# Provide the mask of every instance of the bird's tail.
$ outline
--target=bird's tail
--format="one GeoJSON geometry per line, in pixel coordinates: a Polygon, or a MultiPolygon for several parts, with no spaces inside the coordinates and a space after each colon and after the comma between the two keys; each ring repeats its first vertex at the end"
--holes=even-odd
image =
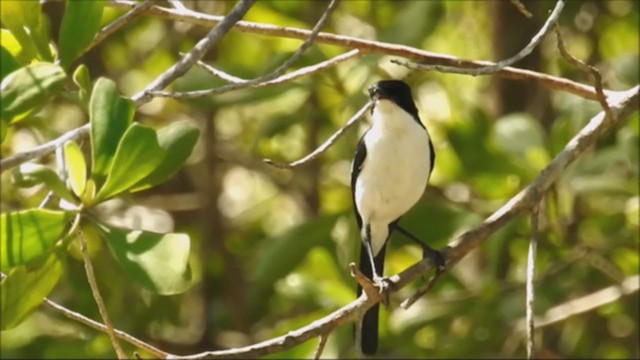
{"type": "MultiPolygon", "coordinates": [[[[378,330],[379,304],[376,304],[365,313],[362,321],[359,339],[360,339],[360,349],[363,355],[372,355],[376,353],[378,342],[378,330]]],[[[370,279],[373,279],[373,273],[368,254],[365,246],[361,245],[359,269],[364,275],[370,279]]],[[[375,267],[379,275],[383,277],[385,250],[386,246],[384,246],[374,258],[375,267]]],[[[362,292],[362,288],[358,284],[357,291],[357,295],[360,296],[362,292]]]]}

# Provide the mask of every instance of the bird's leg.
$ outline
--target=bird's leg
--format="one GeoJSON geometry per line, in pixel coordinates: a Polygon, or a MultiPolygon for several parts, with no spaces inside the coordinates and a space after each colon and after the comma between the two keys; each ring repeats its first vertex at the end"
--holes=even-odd
{"type": "Polygon", "coordinates": [[[404,235],[421,246],[423,250],[423,259],[428,258],[434,265],[436,269],[436,276],[440,274],[445,268],[445,262],[443,257],[441,253],[421,241],[416,237],[412,234],[403,228],[396,224],[394,224],[393,229],[397,230],[404,235]]]}
{"type": "MultiPolygon", "coordinates": [[[[383,276],[379,275],[375,265],[373,252],[370,239],[371,239],[371,234],[370,227],[368,224],[365,229],[366,233],[365,234],[364,245],[367,251],[371,267],[372,273],[372,281],[374,285],[378,288],[380,293],[383,293],[389,286],[389,284],[383,276]]],[[[388,306],[388,296],[383,296],[381,301],[384,306],[388,306]]]]}

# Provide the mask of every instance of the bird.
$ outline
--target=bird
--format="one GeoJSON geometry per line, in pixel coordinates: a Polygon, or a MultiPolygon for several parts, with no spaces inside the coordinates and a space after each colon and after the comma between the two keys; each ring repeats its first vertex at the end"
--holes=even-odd
{"type": "MultiPolygon", "coordinates": [[[[361,239],[359,271],[373,281],[381,291],[386,287],[383,275],[386,246],[391,233],[395,230],[421,245],[424,257],[428,257],[436,264],[436,269],[441,269],[444,263],[441,254],[422,242],[398,224],[400,218],[412,208],[422,197],[435,163],[435,151],[428,132],[419,117],[418,110],[414,102],[410,86],[402,80],[381,80],[368,87],[369,96],[373,104],[371,111],[371,126],[362,136],[357,145],[351,168],[351,193],[356,220],[361,239]]],[[[365,355],[372,355],[376,353],[378,344],[378,322],[379,304],[376,304],[365,313],[358,331],[360,352],[365,355]]],[[[362,288],[358,284],[357,295],[361,296],[362,288]]]]}

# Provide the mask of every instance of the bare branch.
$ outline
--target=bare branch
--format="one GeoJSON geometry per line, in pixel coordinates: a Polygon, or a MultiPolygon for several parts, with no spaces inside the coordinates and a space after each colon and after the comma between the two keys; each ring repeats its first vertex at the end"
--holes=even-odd
{"type": "Polygon", "coordinates": [[[346,131],[348,129],[355,124],[357,120],[361,118],[363,114],[373,106],[373,102],[368,102],[349,119],[343,127],[339,129],[333,134],[322,144],[312,152],[301,159],[288,163],[277,163],[270,159],[263,159],[264,162],[279,168],[293,168],[304,164],[316,158],[323,153],[339,139],[346,131]]]}
{"type": "MultiPolygon", "coordinates": [[[[152,99],[151,92],[161,90],[176,79],[186,73],[197,61],[201,59],[208,50],[217,44],[220,40],[246,13],[256,0],[240,0],[228,14],[202,39],[184,56],[175,64],[166,70],[144,89],[131,98],[137,106],[147,103],[152,99]]],[[[191,11],[186,13],[192,13],[191,11]]]]}
{"type": "Polygon", "coordinates": [[[528,18],[532,18],[533,16],[520,1],[521,0],[510,0],[511,3],[516,7],[518,11],[528,18]]]}
{"type": "Polygon", "coordinates": [[[487,66],[472,68],[463,68],[459,66],[446,66],[435,64],[415,63],[399,60],[391,60],[392,63],[414,69],[430,71],[436,71],[448,73],[465,74],[474,76],[492,74],[497,72],[519,61],[531,53],[550,29],[553,24],[555,24],[564,6],[564,0],[558,0],[552,12],[540,30],[522,50],[515,55],[507,59],[502,60],[497,63],[487,66]]]}
{"type": "MultiPolygon", "coordinates": [[[[77,321],[99,331],[108,333],[108,328],[104,325],[89,318],[77,312],[75,312],[45,297],[43,301],[44,306],[72,320],[77,321]]],[[[113,329],[114,334],[121,339],[141,349],[142,349],[159,358],[163,358],[167,356],[167,353],[145,342],[134,337],[123,331],[117,329],[113,329]]]]}
{"type": "Polygon", "coordinates": [[[554,28],[558,42],[558,48],[561,54],[567,61],[575,66],[582,71],[590,74],[593,76],[595,84],[596,98],[609,118],[611,117],[611,111],[605,94],[603,88],[602,77],[598,69],[591,65],[587,64],[571,55],[566,48],[558,25],[556,23],[554,28]]]}
{"type": "Polygon", "coordinates": [[[106,326],[109,337],[118,359],[127,359],[127,357],[123,351],[115,335],[112,323],[111,322],[105,305],[98,287],[90,257],[87,250],[87,243],[81,230],[77,232],[77,233],[81,251],[83,257],[85,270],[92,293],[100,314],[106,326]]]}
{"type": "MultiPolygon", "coordinates": [[[[312,74],[338,64],[359,55],[360,53],[359,49],[354,49],[314,65],[301,68],[271,80],[257,84],[252,87],[256,88],[279,84],[312,74]]],[[[213,75],[231,83],[239,84],[251,81],[249,80],[239,78],[222,71],[200,61],[197,63],[204,69],[213,75]]]]}
{"type": "Polygon", "coordinates": [[[259,84],[268,82],[279,77],[296,62],[313,43],[321,29],[323,28],[330,15],[335,9],[339,0],[332,0],[312,30],[309,36],[290,58],[288,59],[275,70],[267,74],[251,80],[242,82],[237,82],[216,88],[212,89],[177,93],[158,91],[149,91],[150,95],[162,97],[169,97],[177,99],[196,98],[211,95],[219,94],[248,87],[257,87],[259,84]]]}
{"type": "Polygon", "coordinates": [[[529,359],[534,359],[534,331],[535,327],[534,318],[534,309],[533,307],[535,294],[534,285],[535,263],[536,253],[539,234],[538,224],[539,222],[539,204],[535,204],[531,211],[531,233],[528,252],[527,265],[526,288],[526,315],[527,327],[526,331],[527,341],[526,345],[527,357],[529,359]]]}
{"type": "Polygon", "coordinates": [[[321,355],[323,351],[329,336],[329,334],[320,334],[318,344],[314,352],[314,359],[320,359],[321,355]]]}
{"type": "Polygon", "coordinates": [[[568,319],[574,316],[593,310],[597,308],[611,303],[625,296],[629,295],[638,291],[640,287],[640,275],[628,276],[621,284],[613,285],[598,291],[553,307],[548,310],[544,315],[536,319],[538,328],[545,327],[568,319]]]}
{"type": "MultiPolygon", "coordinates": [[[[608,129],[637,109],[640,102],[639,86],[637,86],[612,102],[613,122],[605,121],[605,113],[601,112],[594,116],[584,128],[572,138],[562,151],[554,158],[535,180],[477,227],[462,234],[452,241],[443,251],[446,260],[447,268],[451,268],[467,254],[478,247],[483,241],[514,217],[526,211],[539,202],[549,188],[559,177],[564,169],[575,160],[608,129]]],[[[364,312],[384,297],[395,292],[413,282],[435,268],[429,259],[424,259],[400,273],[387,278],[391,285],[384,292],[372,291],[368,295],[365,291],[358,299],[326,316],[285,335],[245,347],[218,351],[211,351],[185,356],[171,355],[167,357],[172,359],[237,358],[258,357],[284,350],[308,340],[331,331],[336,327],[348,321],[355,321],[364,312]]],[[[366,286],[366,280],[361,284],[366,286]]]]}
{"type": "MultiPolygon", "coordinates": [[[[479,61],[463,59],[453,56],[440,54],[418,49],[408,46],[369,40],[353,37],[320,32],[314,42],[334,45],[354,49],[359,49],[363,54],[373,53],[398,56],[424,63],[453,66],[464,68],[473,68],[490,66],[495,64],[488,61],[479,61]]],[[[508,79],[535,81],[548,88],[565,91],[592,100],[597,100],[596,94],[593,88],[570,80],[528,70],[515,68],[507,66],[494,74],[508,79]]],[[[239,21],[234,28],[243,32],[300,39],[305,39],[311,34],[309,30],[244,21],[239,21]]],[[[222,20],[224,17],[193,12],[183,12],[173,9],[154,6],[147,10],[146,14],[168,19],[205,26],[209,26],[222,20]]],[[[130,8],[136,3],[128,0],[112,0],[108,5],[118,8],[130,8]]]]}
{"type": "Polygon", "coordinates": [[[149,8],[156,4],[157,0],[145,0],[138,3],[123,15],[107,25],[99,31],[88,46],[81,52],[80,56],[88,52],[104,40],[115,32],[131,22],[149,8]]]}

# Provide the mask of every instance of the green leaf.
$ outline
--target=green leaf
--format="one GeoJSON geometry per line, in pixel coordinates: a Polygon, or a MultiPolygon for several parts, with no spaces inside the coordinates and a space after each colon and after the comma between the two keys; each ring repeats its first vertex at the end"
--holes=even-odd
{"type": "Polygon", "coordinates": [[[102,184],[107,175],[111,169],[111,165],[119,143],[123,135],[131,123],[133,119],[135,109],[132,101],[119,96],[114,82],[105,78],[99,78],[94,86],[89,107],[91,127],[92,157],[92,176],[98,185],[102,184]]]}
{"type": "Polygon", "coordinates": [[[131,191],[139,191],[159,184],[167,180],[173,176],[188,158],[192,151],[199,137],[199,129],[186,121],[182,121],[171,124],[171,125],[159,130],[157,134],[160,147],[164,149],[166,155],[158,167],[150,174],[141,181],[137,183],[131,191]]]}
{"type": "Polygon", "coordinates": [[[12,33],[25,51],[29,59],[33,59],[37,55],[41,60],[48,61],[52,61],[53,59],[48,43],[49,43],[48,25],[42,11],[40,1],[8,0],[2,0],[2,10],[0,13],[0,19],[5,27],[12,33]]]}
{"type": "Polygon", "coordinates": [[[126,230],[107,227],[102,225],[100,229],[112,252],[127,274],[145,288],[157,294],[170,295],[186,291],[191,284],[191,273],[188,265],[190,242],[188,235],[177,233],[161,234],[138,230],[126,230]]]}
{"type": "Polygon", "coordinates": [[[111,169],[103,186],[98,192],[97,197],[97,201],[106,199],[128,190],[134,185],[149,175],[163,160],[165,156],[165,151],[159,146],[156,132],[152,129],[138,124],[132,124],[126,132],[118,146],[111,169]]]}
{"type": "Polygon", "coordinates": [[[87,91],[91,91],[91,81],[89,71],[87,67],[83,64],[81,64],[75,70],[72,77],[74,82],[79,88],[87,91]]]}
{"type": "Polygon", "coordinates": [[[5,76],[21,67],[10,51],[2,45],[0,48],[0,79],[4,79],[5,76]]]}
{"type": "Polygon", "coordinates": [[[48,102],[50,98],[62,90],[66,77],[63,69],[56,65],[49,63],[35,63],[21,68],[7,75],[2,81],[0,88],[2,95],[0,102],[0,119],[9,123],[17,121],[48,102]]]}
{"type": "Polygon", "coordinates": [[[67,141],[64,145],[64,152],[65,162],[68,173],[68,181],[71,188],[78,197],[83,195],[86,187],[87,173],[86,163],[80,147],[73,141],[67,141]]]}
{"type": "Polygon", "coordinates": [[[17,186],[27,188],[43,183],[47,185],[54,193],[57,196],[73,203],[75,200],[58,175],[50,168],[41,164],[29,163],[25,163],[16,168],[12,172],[12,182],[17,186]]]}
{"type": "Polygon", "coordinates": [[[13,34],[9,30],[5,29],[0,29],[0,44],[18,63],[22,65],[28,65],[32,58],[27,56],[23,48],[13,34]]]}
{"type": "Polygon", "coordinates": [[[78,57],[91,42],[100,28],[100,22],[105,4],[104,0],[81,1],[76,0],[72,1],[67,1],[66,4],[59,35],[59,55],[62,66],[66,68],[78,57]]]}
{"type": "Polygon", "coordinates": [[[25,266],[20,266],[13,269],[9,272],[7,276],[0,284],[0,314],[1,330],[8,330],[18,325],[35,309],[42,303],[43,299],[51,292],[58,281],[62,273],[62,265],[56,254],[52,253],[41,266],[31,269],[25,266]]]}
{"type": "Polygon", "coordinates": [[[270,239],[264,240],[264,246],[262,250],[258,252],[260,255],[253,267],[253,277],[259,284],[271,286],[277,280],[291,272],[303,261],[308,251],[314,247],[330,241],[331,236],[331,232],[338,216],[333,214],[332,216],[320,217],[301,224],[288,230],[282,234],[270,239]]]}
{"type": "Polygon", "coordinates": [[[67,226],[70,213],[62,211],[57,211],[42,209],[30,209],[21,211],[5,213],[0,216],[0,269],[4,270],[19,265],[24,264],[39,257],[48,251],[53,245],[58,240],[62,237],[63,233],[67,226]]]}

